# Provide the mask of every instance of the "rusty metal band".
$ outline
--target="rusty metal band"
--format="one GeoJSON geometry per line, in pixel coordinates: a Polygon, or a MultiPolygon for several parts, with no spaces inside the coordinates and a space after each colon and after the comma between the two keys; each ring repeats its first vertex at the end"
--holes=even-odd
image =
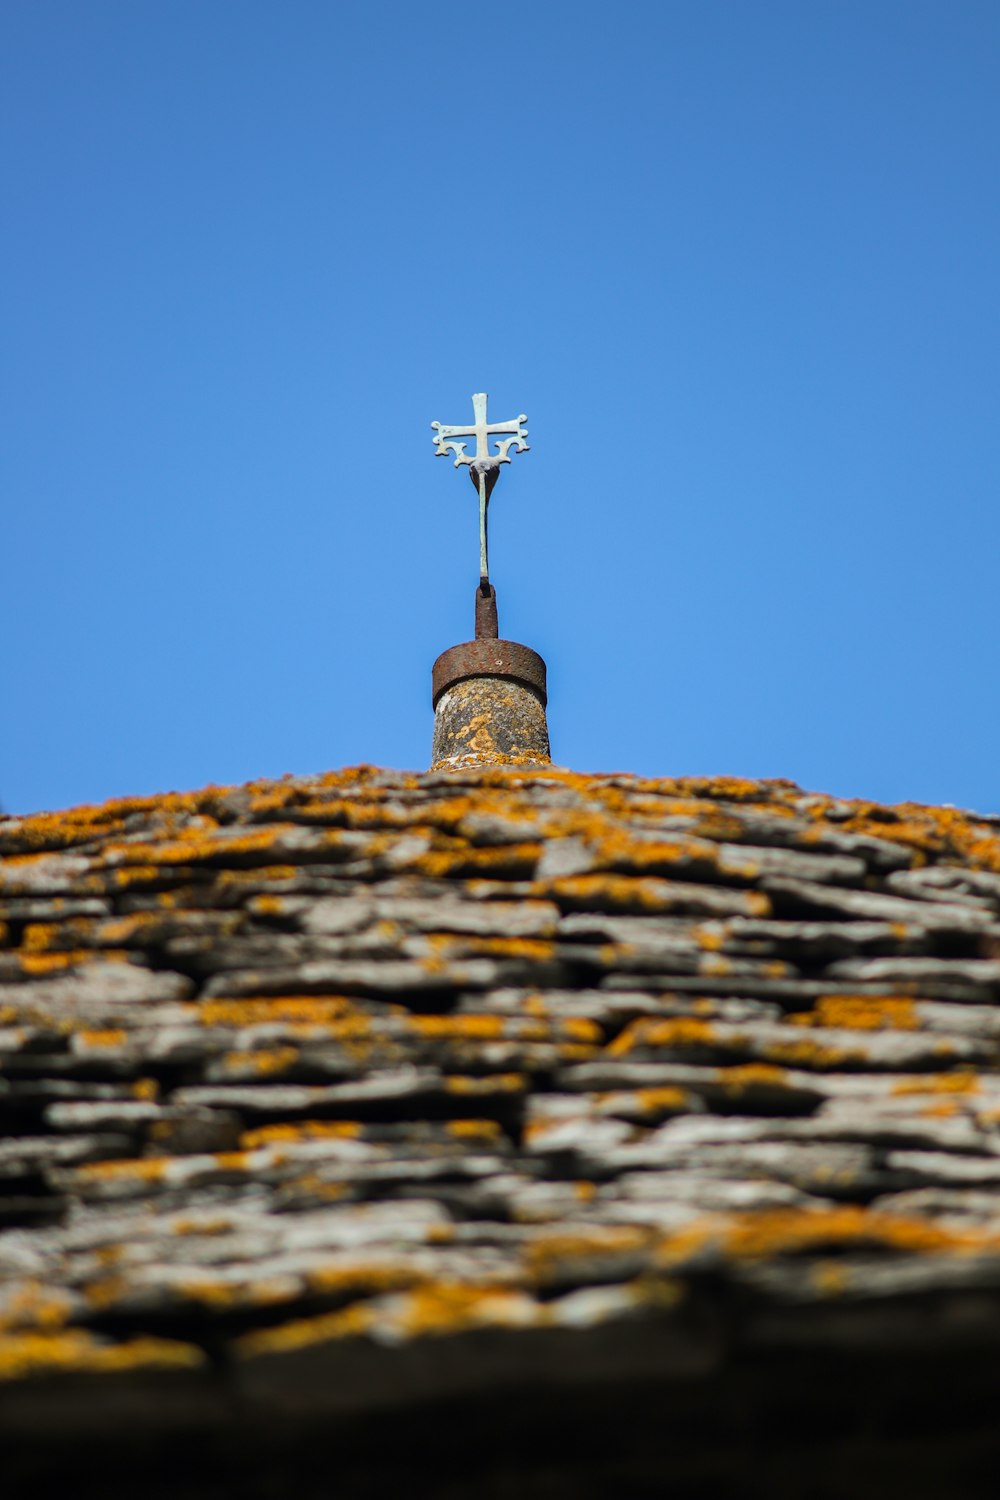
{"type": "Polygon", "coordinates": [[[515,680],[539,693],[543,706],[547,703],[546,666],[541,656],[532,649],[518,643],[501,640],[479,639],[454,646],[441,654],[434,663],[432,675],[432,693],[434,707],[445,691],[459,681],[476,677],[497,677],[515,680]]]}

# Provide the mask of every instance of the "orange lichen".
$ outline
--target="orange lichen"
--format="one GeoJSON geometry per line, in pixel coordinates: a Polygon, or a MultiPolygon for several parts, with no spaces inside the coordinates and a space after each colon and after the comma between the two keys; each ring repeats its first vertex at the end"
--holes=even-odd
{"type": "Polygon", "coordinates": [[[888,1214],[851,1206],[832,1209],[782,1209],[738,1216],[727,1225],[723,1235],[723,1250],[732,1257],[756,1259],[816,1252],[822,1249],[871,1248],[918,1253],[952,1252],[980,1248],[989,1238],[980,1232],[946,1229],[926,1219],[888,1214]]]}
{"type": "Polygon", "coordinates": [[[111,950],[96,951],[84,949],[71,949],[64,951],[28,953],[17,952],[16,956],[23,974],[36,977],[74,968],[93,962],[98,958],[102,960],[122,960],[128,956],[111,950]]]}
{"type": "Polygon", "coordinates": [[[286,904],[280,896],[264,893],[252,898],[248,904],[251,910],[261,915],[281,915],[286,909],[286,904]]]}
{"type": "MultiPolygon", "coordinates": [[[[127,1294],[129,1286],[127,1278],[122,1275],[103,1276],[87,1284],[84,1289],[84,1298],[90,1308],[96,1311],[103,1312],[119,1303],[127,1294]]],[[[99,1257],[103,1263],[104,1258],[99,1257]]]]}
{"type": "Polygon", "coordinates": [[[858,1030],[876,1030],[883,1029],[916,1030],[920,1023],[916,1002],[908,998],[830,995],[820,997],[811,1012],[790,1016],[788,1021],[801,1026],[814,1026],[858,1030]]]}
{"type": "MultiPolygon", "coordinates": [[[[326,1023],[351,1019],[370,1024],[372,1013],[362,1009],[354,998],[335,996],[287,996],[230,1000],[206,1000],[199,1003],[196,1013],[197,1018],[204,1026],[250,1027],[258,1024],[280,1022],[322,1025],[326,1023]]],[[[403,1015],[408,1013],[400,1006],[385,1007],[391,1013],[403,1015]]]]}
{"type": "Polygon", "coordinates": [[[977,1092],[980,1087],[980,1081],[974,1073],[968,1072],[919,1075],[899,1079],[892,1085],[892,1093],[897,1096],[927,1094],[964,1094],[977,1092]]]}
{"type": "Polygon", "coordinates": [[[689,1111],[692,1106],[692,1095],[682,1088],[666,1086],[665,1087],[641,1089],[626,1093],[597,1094],[595,1101],[600,1111],[632,1117],[639,1117],[648,1122],[689,1111]]]}
{"type": "Polygon", "coordinates": [[[108,1029],[83,1029],[76,1033],[77,1039],[82,1043],[91,1048],[112,1048],[119,1047],[128,1040],[128,1032],[121,1028],[110,1028],[108,1029]]]}
{"type": "MultiPolygon", "coordinates": [[[[469,1015],[455,1016],[421,1015],[411,1017],[407,1025],[418,1035],[439,1038],[463,1038],[487,1040],[495,1040],[504,1037],[507,1022],[505,1017],[493,1015],[469,1015]]],[[[536,1037],[543,1038],[548,1034],[547,1027],[542,1022],[524,1023],[536,1037]]]]}
{"type": "Polygon", "coordinates": [[[197,1368],[205,1363],[205,1355],[194,1346],[176,1341],[149,1337],[138,1338],[115,1344],[109,1344],[82,1330],[74,1329],[56,1333],[24,1333],[0,1337],[0,1381],[57,1373],[78,1372],[113,1374],[142,1369],[197,1368]]]}
{"type": "Polygon", "coordinates": [[[768,1063],[749,1063],[717,1070],[716,1081],[729,1093],[737,1096],[749,1088],[761,1086],[770,1087],[788,1087],[787,1072],[782,1068],[768,1063]]]}
{"type": "Polygon", "coordinates": [[[462,936],[446,934],[429,934],[426,940],[433,949],[446,953],[457,953],[465,955],[526,958],[536,960],[544,960],[552,957],[556,951],[554,942],[540,939],[462,936]]]}
{"type": "Polygon", "coordinates": [[[237,1358],[243,1360],[267,1355],[291,1353],[317,1344],[340,1339],[359,1336],[369,1331],[374,1320],[371,1304],[364,1302],[357,1302],[336,1312],[310,1318],[291,1321],[274,1328],[268,1328],[238,1337],[231,1346],[237,1358]]]}
{"type": "Polygon", "coordinates": [[[854,1051],[845,1047],[834,1047],[803,1038],[802,1040],[779,1040],[769,1041],[760,1049],[768,1059],[786,1066],[833,1070],[864,1061],[866,1055],[861,1051],[854,1051]]]}
{"type": "Polygon", "coordinates": [[[0,1332],[29,1328],[52,1330],[64,1326],[71,1312],[71,1299],[66,1292],[48,1287],[36,1280],[28,1280],[14,1287],[5,1298],[0,1314],[0,1332]]]}
{"type": "Polygon", "coordinates": [[[205,1307],[224,1309],[232,1307],[269,1306],[289,1300],[289,1284],[281,1278],[253,1280],[236,1282],[204,1275],[185,1279],[175,1284],[176,1293],[185,1299],[205,1307]]]}
{"type": "Polygon", "coordinates": [[[363,1262],[348,1265],[336,1264],[316,1268],[309,1271],[306,1278],[310,1291],[328,1296],[340,1294],[351,1297],[407,1290],[419,1285],[427,1279],[426,1274],[403,1260],[391,1263],[363,1262]]]}
{"type": "Polygon", "coordinates": [[[496,1121],[485,1119],[454,1119],[446,1122],[446,1129],[448,1133],[460,1139],[479,1140],[492,1143],[502,1139],[502,1130],[496,1121]]]}
{"type": "Polygon", "coordinates": [[[639,1047],[680,1047],[717,1045],[715,1031],[711,1023],[688,1017],[667,1019],[653,1019],[641,1018],[629,1024],[607,1049],[610,1055],[624,1055],[639,1047]]]}
{"type": "Polygon", "coordinates": [[[512,1094],[525,1092],[527,1081],[525,1075],[517,1073],[477,1076],[447,1075],[442,1079],[446,1092],[463,1095],[477,1095],[512,1094]]]}
{"type": "Polygon", "coordinates": [[[182,1217],[173,1221],[170,1227],[175,1235],[182,1236],[191,1236],[202,1235],[209,1236],[222,1235],[230,1232],[233,1227],[232,1221],[226,1217],[210,1218],[196,1218],[182,1217]]]}
{"type": "Polygon", "coordinates": [[[240,1138],[241,1150],[251,1150],[275,1144],[287,1144],[306,1141],[328,1139],[359,1139],[362,1133],[361,1123],[352,1121],[323,1121],[310,1120],[301,1122],[275,1124],[254,1129],[243,1133],[240,1138]]]}
{"type": "Polygon", "coordinates": [[[108,1181],[133,1179],[138,1181],[153,1182],[160,1181],[175,1158],[166,1156],[129,1159],[114,1159],[85,1163],[75,1170],[82,1180],[108,1181]]]}
{"type": "Polygon", "coordinates": [[[723,948],[725,940],[725,933],[717,929],[703,928],[696,929],[695,937],[698,947],[707,952],[718,952],[723,948]]]}
{"type": "Polygon", "coordinates": [[[399,1325],[402,1332],[409,1337],[439,1336],[477,1327],[506,1323],[510,1313],[517,1314],[523,1300],[502,1284],[482,1285],[439,1281],[420,1287],[408,1296],[400,1310],[399,1325]]]}
{"type": "Polygon", "coordinates": [[[424,854],[414,856],[412,862],[402,867],[432,878],[450,878],[458,876],[485,876],[493,873],[513,875],[532,872],[542,851],[539,843],[525,843],[491,847],[470,847],[454,850],[431,850],[424,854]]]}
{"type": "Polygon", "coordinates": [[[249,1051],[233,1051],[225,1054],[222,1060],[223,1066],[227,1072],[251,1073],[263,1076],[284,1073],[294,1066],[299,1057],[299,1049],[289,1046],[270,1048],[261,1048],[249,1051]]]}
{"type": "Polygon", "coordinates": [[[652,1232],[644,1227],[629,1226],[599,1226],[587,1231],[574,1233],[556,1232],[543,1234],[529,1242],[524,1253],[524,1261],[530,1277],[535,1281],[546,1282],[571,1271],[581,1263],[608,1257],[615,1258],[634,1255],[644,1249],[652,1240],[652,1232]]]}

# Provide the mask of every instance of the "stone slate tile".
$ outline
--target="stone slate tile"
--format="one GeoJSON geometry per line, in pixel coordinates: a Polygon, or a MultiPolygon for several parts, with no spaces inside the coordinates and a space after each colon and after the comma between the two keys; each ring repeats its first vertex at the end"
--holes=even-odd
{"type": "MultiPolygon", "coordinates": [[[[353,1376],[362,1347],[383,1351],[442,1338],[530,1338],[622,1327],[623,1373],[635,1375],[636,1330],[672,1328],[670,1309],[703,1274],[732,1285],[743,1338],[771,1348],[800,1335],[785,1313],[808,1311],[812,1335],[882,1347],[907,1337],[926,1298],[988,1293],[1000,1213],[1000,1080],[994,946],[1000,936],[1000,837],[990,820],[809,797],[790,784],[600,777],[507,769],[428,776],[362,770],[113,806],[0,828],[16,855],[0,872],[0,1116],[11,1128],[0,1172],[0,1338],[38,1335],[57,1313],[86,1339],[92,1327],[198,1328],[227,1368],[272,1366],[277,1392],[303,1350],[353,1376]],[[910,1323],[850,1323],[851,1305],[899,1303],[910,1323]]],[[[471,1352],[462,1376],[483,1370],[471,1352]]]]}

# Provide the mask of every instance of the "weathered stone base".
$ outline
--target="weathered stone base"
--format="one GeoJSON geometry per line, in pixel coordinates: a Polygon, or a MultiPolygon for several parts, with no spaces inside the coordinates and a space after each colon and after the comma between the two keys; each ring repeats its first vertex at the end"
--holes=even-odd
{"type": "Polygon", "coordinates": [[[436,705],[432,757],[435,769],[459,762],[465,764],[488,763],[504,759],[550,764],[550,750],[545,708],[542,699],[534,689],[511,678],[493,677],[471,677],[454,684],[441,695],[436,705]]]}

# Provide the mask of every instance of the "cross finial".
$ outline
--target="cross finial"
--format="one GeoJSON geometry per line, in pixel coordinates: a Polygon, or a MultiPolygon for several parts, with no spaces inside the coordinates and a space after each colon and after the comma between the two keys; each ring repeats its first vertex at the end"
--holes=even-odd
{"type": "Polygon", "coordinates": [[[498,477],[501,465],[511,462],[510,449],[520,452],[528,451],[526,423],[528,419],[524,413],[506,422],[489,423],[487,417],[487,393],[477,393],[472,396],[475,420],[469,426],[450,426],[432,421],[437,456],[447,456],[453,452],[455,468],[466,464],[480,498],[480,590],[485,597],[493,597],[489,581],[487,512],[490,495],[498,477]],[[467,455],[465,442],[456,440],[469,437],[476,438],[476,455],[467,455]],[[497,437],[495,452],[490,453],[490,437],[497,437]]]}

